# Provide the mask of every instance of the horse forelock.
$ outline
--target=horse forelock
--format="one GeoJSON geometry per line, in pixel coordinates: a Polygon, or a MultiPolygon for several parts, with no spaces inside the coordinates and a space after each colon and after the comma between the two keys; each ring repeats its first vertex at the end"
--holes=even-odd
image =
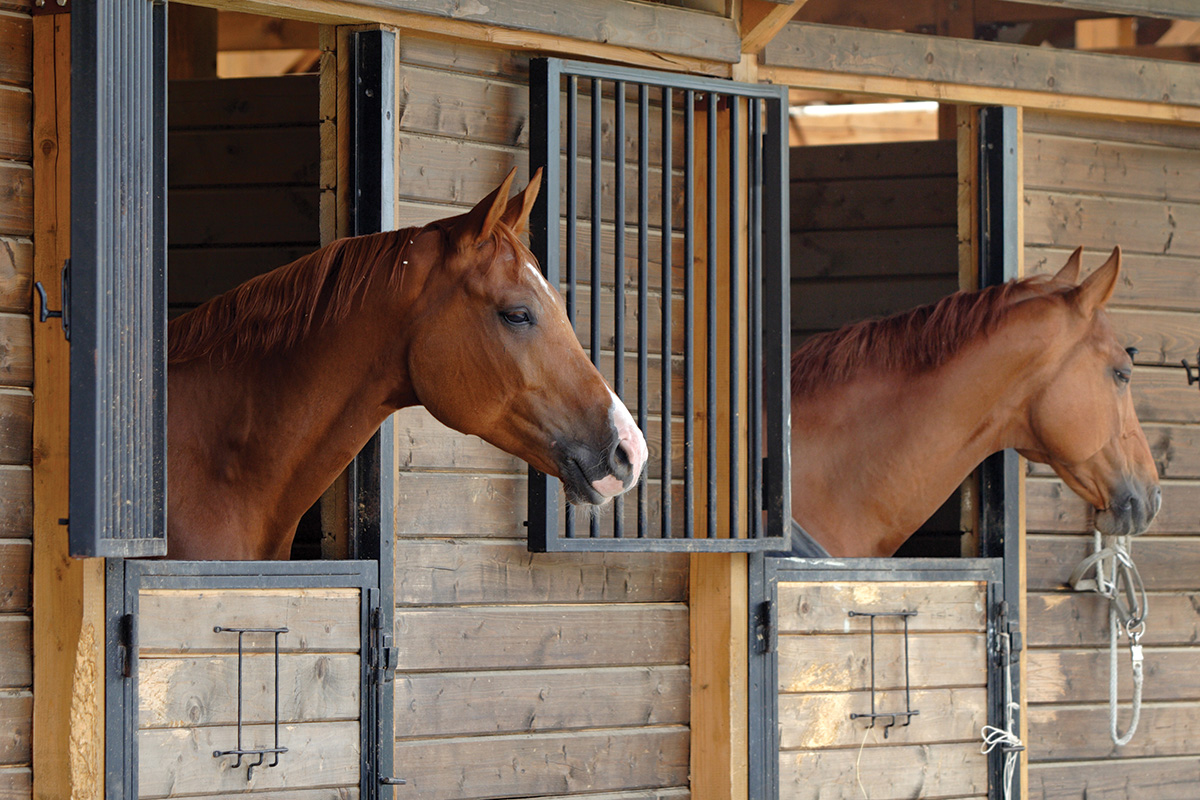
{"type": "Polygon", "coordinates": [[[865,370],[917,373],[936,368],[945,363],[976,337],[993,332],[1017,302],[1032,295],[1065,294],[1070,288],[1056,284],[1049,276],[1037,276],[973,292],[956,292],[934,303],[884,318],[862,321],[836,331],[815,335],[793,351],[791,365],[791,396],[807,395],[822,387],[842,385],[865,370]]]}
{"type": "Polygon", "coordinates": [[[410,228],[401,230],[341,239],[297,260],[256,277],[171,321],[168,327],[168,363],[179,363],[204,358],[231,361],[293,345],[319,327],[344,320],[363,300],[377,269],[388,269],[387,286],[393,286],[404,278],[407,248],[422,229],[410,228]]]}

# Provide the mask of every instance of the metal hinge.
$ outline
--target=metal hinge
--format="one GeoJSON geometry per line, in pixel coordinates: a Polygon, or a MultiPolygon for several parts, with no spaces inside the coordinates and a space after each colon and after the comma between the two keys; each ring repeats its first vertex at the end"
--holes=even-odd
{"type": "Polygon", "coordinates": [[[123,678],[134,678],[136,661],[138,656],[137,627],[135,619],[133,614],[126,614],[121,617],[119,625],[119,634],[118,656],[121,661],[123,678]]]}
{"type": "Polygon", "coordinates": [[[371,628],[368,659],[368,663],[377,682],[388,682],[393,679],[396,666],[396,653],[393,644],[393,632],[384,623],[383,609],[379,603],[379,591],[375,589],[368,589],[368,599],[371,604],[370,623],[371,628]]]}
{"type": "Polygon", "coordinates": [[[52,318],[60,318],[65,337],[69,342],[70,338],[70,275],[71,259],[65,259],[61,272],[61,287],[60,310],[50,310],[47,291],[41,281],[35,282],[34,287],[39,296],[39,320],[43,323],[52,318]]]}
{"type": "Polygon", "coordinates": [[[775,603],[769,600],[760,602],[755,612],[754,634],[755,638],[755,648],[758,653],[765,654],[773,652],[777,635],[777,613],[775,603]]]}
{"type": "MultiPolygon", "coordinates": [[[[1009,604],[1006,600],[1000,599],[995,602],[996,613],[995,624],[996,645],[995,650],[995,657],[998,665],[1004,667],[1016,662],[1023,647],[1023,639],[1019,622],[1011,619],[1009,604]],[[1003,646],[1000,640],[1007,637],[1007,647],[1003,646]]],[[[996,586],[994,590],[997,595],[1002,592],[1002,588],[996,586]]]]}

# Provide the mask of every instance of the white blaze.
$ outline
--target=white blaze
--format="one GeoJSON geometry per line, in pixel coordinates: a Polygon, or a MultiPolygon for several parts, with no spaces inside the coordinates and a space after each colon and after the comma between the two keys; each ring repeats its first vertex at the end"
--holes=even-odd
{"type": "MultiPolygon", "coordinates": [[[[648,457],[648,448],[644,437],[624,403],[609,389],[613,404],[610,408],[610,418],[617,432],[619,441],[624,448],[631,463],[631,472],[630,485],[640,477],[648,457]]],[[[604,497],[616,496],[626,490],[625,483],[615,475],[610,474],[605,477],[592,483],[593,488],[604,497]]]]}

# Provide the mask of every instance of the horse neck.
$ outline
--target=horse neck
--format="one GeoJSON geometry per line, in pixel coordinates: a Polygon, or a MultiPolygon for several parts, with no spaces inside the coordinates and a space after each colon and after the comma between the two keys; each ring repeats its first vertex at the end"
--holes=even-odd
{"type": "Polygon", "coordinates": [[[1022,412],[1033,388],[1023,375],[1036,355],[1036,337],[1016,334],[1009,323],[967,345],[945,365],[918,375],[873,374],[868,367],[846,384],[792,400],[793,513],[802,526],[836,556],[889,556],[940,506],[987,455],[1015,444],[1023,422],[1022,412]]]}

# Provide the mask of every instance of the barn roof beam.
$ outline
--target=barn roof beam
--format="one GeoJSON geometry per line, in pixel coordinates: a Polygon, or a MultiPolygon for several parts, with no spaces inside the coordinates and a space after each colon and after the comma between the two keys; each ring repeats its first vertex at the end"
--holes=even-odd
{"type": "Polygon", "coordinates": [[[994,103],[1155,119],[1170,119],[1200,122],[1200,67],[1183,63],[950,38],[847,28],[792,22],[765,48],[759,78],[791,86],[955,102],[994,103]]]}
{"type": "Polygon", "coordinates": [[[809,0],[742,0],[742,9],[741,26],[742,36],[741,51],[747,54],[758,54],[809,0]]]}

